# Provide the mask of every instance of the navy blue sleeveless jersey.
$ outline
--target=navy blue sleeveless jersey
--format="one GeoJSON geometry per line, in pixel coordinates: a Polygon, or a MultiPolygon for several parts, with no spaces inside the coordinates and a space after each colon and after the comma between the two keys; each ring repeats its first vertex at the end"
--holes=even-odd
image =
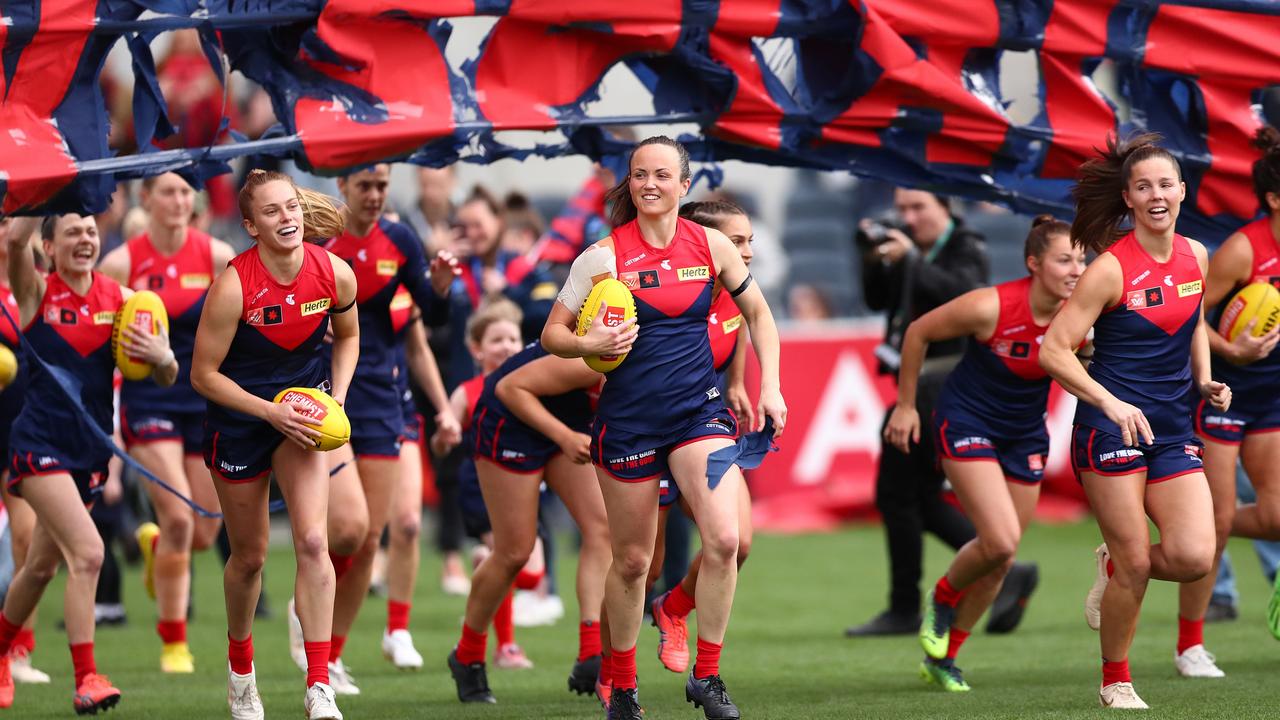
{"type": "Polygon", "coordinates": [[[57,470],[102,471],[110,456],[110,450],[96,438],[78,429],[86,419],[108,434],[113,430],[113,376],[115,365],[111,347],[111,334],[115,316],[123,301],[120,284],[107,276],[94,271],[92,285],[85,296],[77,295],[56,272],[46,276],[46,289],[37,313],[24,330],[24,334],[37,355],[69,382],[89,415],[84,419],[75,411],[54,378],[41,366],[32,367],[29,372],[24,404],[13,425],[10,438],[11,450],[30,456],[16,467],[31,469],[34,475],[45,469],[40,456],[56,458],[57,470]]]}
{"type": "Polygon", "coordinates": [[[158,294],[163,302],[169,319],[169,341],[179,366],[178,376],[173,386],[161,388],[148,379],[124,382],[121,391],[121,404],[129,407],[131,416],[156,412],[173,413],[198,413],[204,411],[206,403],[190,385],[190,370],[196,331],[214,271],[210,236],[190,228],[182,248],[172,255],[166,256],[157,251],[146,233],[127,242],[130,258],[128,286],[134,290],[149,290],[158,294]]]}
{"type": "MultiPolygon", "coordinates": [[[[345,408],[351,420],[399,417],[402,411],[401,391],[397,381],[397,349],[400,343],[394,323],[392,306],[402,285],[428,318],[436,316],[442,324],[448,308],[447,301],[436,296],[430,282],[428,263],[418,237],[407,226],[382,219],[373,228],[367,237],[359,238],[347,233],[328,241],[326,248],[351,266],[357,278],[357,304],[360,328],[360,354],[345,408]]],[[[397,420],[394,425],[398,432],[401,423],[397,420]]]]}
{"type": "MultiPolygon", "coordinates": [[[[1088,373],[1117,398],[1138,407],[1148,419],[1158,442],[1192,436],[1192,384],[1190,354],[1192,337],[1200,318],[1203,278],[1195,253],[1186,238],[1175,234],[1170,259],[1162,264],[1152,259],[1131,231],[1108,250],[1121,264],[1124,291],[1119,303],[1103,311],[1094,325],[1094,355],[1088,373]]],[[[1120,429],[1097,408],[1082,401],[1077,408],[1075,423],[1116,435],[1120,429]]]]}
{"type": "MultiPolygon", "coordinates": [[[[498,416],[504,420],[505,431],[519,431],[537,435],[537,431],[529,427],[507,409],[496,394],[497,383],[516,370],[549,354],[539,342],[534,342],[507,360],[484,379],[483,388],[474,411],[498,416]]],[[[585,433],[590,426],[593,414],[588,390],[574,390],[560,395],[540,398],[541,402],[551,414],[569,427],[585,433]]]]}
{"type": "MultiPolygon", "coordinates": [[[[236,270],[243,289],[243,308],[236,332],[220,371],[246,391],[261,398],[272,400],[282,390],[289,387],[327,387],[330,370],[328,355],[321,346],[329,323],[329,312],[338,307],[336,283],[329,254],[318,245],[303,243],[305,254],[301,270],[291,283],[281,283],[273,278],[260,259],[258,246],[252,247],[232,260],[230,266],[236,270]]],[[[233,437],[249,437],[266,429],[279,436],[267,422],[209,402],[206,435],[210,431],[233,437]]]]}
{"type": "Polygon", "coordinates": [[[14,295],[8,286],[0,281],[0,301],[9,314],[8,318],[0,316],[0,343],[12,351],[18,362],[18,372],[13,381],[0,392],[0,462],[8,460],[8,440],[13,421],[21,409],[27,383],[27,361],[23,356],[19,339],[20,312],[14,295]]]}
{"type": "MultiPolygon", "coordinates": [[[[1280,352],[1273,352],[1265,358],[1245,365],[1233,364],[1215,355],[1213,359],[1213,375],[1215,379],[1225,383],[1232,389],[1234,404],[1275,406],[1280,400],[1280,352]]],[[[1273,234],[1269,218],[1262,218],[1238,230],[1249,239],[1252,251],[1250,279],[1244,284],[1267,283],[1280,289],[1280,246],[1273,234]]],[[[1210,320],[1215,323],[1219,321],[1224,308],[1243,285],[1239,285],[1225,296],[1223,303],[1210,314],[1210,320]]]]}
{"type": "Polygon", "coordinates": [[[1000,304],[999,317],[994,333],[986,342],[970,342],[961,360],[949,376],[934,408],[939,417],[963,417],[977,420],[996,437],[1011,438],[1044,432],[1044,421],[1051,380],[1039,365],[1038,354],[1047,326],[1036,325],[1031,309],[1029,295],[1032,278],[1024,278],[996,285],[1000,304]]]}
{"type": "Polygon", "coordinates": [[[718,386],[708,328],[714,282],[718,274],[703,227],[679,217],[675,237],[665,249],[654,248],[644,240],[635,221],[614,229],[613,236],[617,276],[634,294],[640,333],[628,356],[608,377],[600,396],[598,417],[607,426],[632,432],[662,434],[711,406],[723,409],[723,400],[718,386]]]}

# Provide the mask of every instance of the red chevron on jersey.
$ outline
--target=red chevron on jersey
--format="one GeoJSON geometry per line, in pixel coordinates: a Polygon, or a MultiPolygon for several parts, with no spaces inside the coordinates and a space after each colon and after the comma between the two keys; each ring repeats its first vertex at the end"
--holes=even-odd
{"type": "Polygon", "coordinates": [[[1270,284],[1280,289],[1280,244],[1274,235],[1269,217],[1264,217],[1245,226],[1239,230],[1249,240],[1252,250],[1251,283],[1261,282],[1270,284]]]}
{"type": "Polygon", "coordinates": [[[613,234],[616,267],[619,279],[630,289],[638,302],[643,302],[669,318],[683,314],[715,280],[718,274],[714,264],[704,230],[698,225],[679,217],[675,236],[667,247],[659,249],[647,243],[641,234],[638,223],[631,222],[614,229],[613,234]]]}
{"type": "Polygon", "coordinates": [[[195,228],[188,228],[186,239],[180,249],[171,255],[165,255],[157,250],[146,233],[127,241],[130,260],[129,287],[135,290],[151,290],[160,296],[171,319],[179,317],[203,299],[212,282],[214,274],[211,237],[195,228]]]}
{"type": "Polygon", "coordinates": [[[305,254],[301,269],[291,283],[281,283],[275,279],[262,263],[257,245],[232,259],[231,264],[237,271],[242,285],[243,297],[242,322],[256,330],[270,342],[286,350],[294,350],[315,333],[320,324],[327,320],[329,310],[336,306],[336,288],[332,264],[326,251],[318,245],[303,243],[305,254]]]}
{"type": "Polygon", "coordinates": [[[327,250],[350,264],[356,276],[357,284],[357,302],[363,304],[381,292],[391,283],[398,283],[399,270],[406,260],[405,256],[384,231],[380,223],[375,223],[368,236],[361,238],[346,232],[330,240],[326,245],[327,250]]]}
{"type": "Polygon", "coordinates": [[[1158,327],[1171,336],[1177,333],[1193,315],[1199,313],[1203,286],[1203,278],[1198,261],[1187,240],[1180,235],[1175,235],[1170,259],[1162,263],[1153,260],[1131,231],[1108,250],[1121,264],[1124,289],[1121,305],[1112,308],[1135,314],[1158,327]]]}
{"type": "Polygon", "coordinates": [[[10,287],[0,282],[0,303],[7,310],[13,321],[0,316],[0,342],[13,349],[18,348],[19,342],[16,326],[20,321],[20,311],[15,296],[10,287]]]}
{"type": "Polygon", "coordinates": [[[46,290],[36,315],[24,330],[28,333],[37,322],[48,326],[82,357],[87,357],[109,343],[116,312],[122,304],[121,288],[115,280],[95,271],[90,289],[84,297],[76,294],[56,272],[46,276],[46,290]]]}
{"type": "Polygon", "coordinates": [[[1012,373],[1026,380],[1035,380],[1048,376],[1038,363],[1038,354],[1047,326],[1036,325],[1029,300],[1032,277],[1027,277],[997,285],[1000,308],[996,328],[990,339],[983,343],[1012,373]]]}
{"type": "Polygon", "coordinates": [[[398,336],[406,328],[412,316],[413,301],[412,297],[406,288],[400,286],[395,293],[389,305],[389,311],[392,329],[398,336]]]}
{"type": "Polygon", "coordinates": [[[713,356],[713,361],[716,368],[721,369],[732,359],[736,346],[738,333],[744,319],[731,294],[722,289],[713,302],[711,312],[708,317],[708,330],[713,356]]]}
{"type": "Polygon", "coordinates": [[[479,400],[483,392],[484,387],[485,375],[478,375],[464,382],[459,386],[464,392],[467,404],[465,414],[462,419],[461,426],[463,430],[470,429],[472,422],[472,418],[475,412],[479,400]]]}

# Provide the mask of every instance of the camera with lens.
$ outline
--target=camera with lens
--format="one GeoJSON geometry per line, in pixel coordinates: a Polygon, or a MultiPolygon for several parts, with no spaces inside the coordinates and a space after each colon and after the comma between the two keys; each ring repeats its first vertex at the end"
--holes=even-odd
{"type": "Polygon", "coordinates": [[[902,229],[884,219],[872,219],[859,227],[855,235],[855,241],[864,251],[878,246],[889,240],[889,229],[902,229]]]}

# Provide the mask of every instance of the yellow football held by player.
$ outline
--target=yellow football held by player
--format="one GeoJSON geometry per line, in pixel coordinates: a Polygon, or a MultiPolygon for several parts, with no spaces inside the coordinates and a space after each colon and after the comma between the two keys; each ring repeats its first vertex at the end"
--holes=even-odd
{"type": "Polygon", "coordinates": [[[1252,319],[1258,319],[1251,334],[1256,337],[1264,335],[1275,327],[1280,319],[1280,292],[1269,283],[1257,282],[1246,286],[1236,293],[1224,308],[1219,324],[1219,333],[1229,341],[1233,341],[1252,319]]]}
{"type": "Polygon", "coordinates": [[[320,437],[315,439],[315,451],[329,451],[343,446],[349,441],[351,431],[350,422],[343,409],[330,395],[316,388],[300,387],[290,387],[275,395],[274,402],[292,404],[300,414],[306,416],[308,424],[313,426],[320,432],[320,437]]]}
{"type": "Polygon", "coordinates": [[[4,345],[0,345],[0,389],[6,387],[13,382],[16,377],[18,370],[18,361],[16,356],[10,348],[4,345]]]}
{"type": "Polygon", "coordinates": [[[124,328],[132,326],[141,329],[145,329],[153,335],[159,335],[162,329],[167,335],[169,324],[166,308],[160,297],[155,292],[143,290],[134,293],[120,308],[115,315],[111,339],[113,357],[125,380],[135,381],[144,379],[150,375],[153,369],[150,364],[130,358],[128,354],[128,344],[122,341],[124,328]]]}
{"type": "MultiPolygon", "coordinates": [[[[596,315],[603,314],[603,322],[608,327],[615,327],[623,324],[635,317],[636,313],[634,297],[624,282],[611,278],[606,278],[593,286],[579,313],[576,329],[577,336],[584,336],[588,331],[596,315]]],[[[614,356],[588,356],[583,358],[586,364],[598,372],[606,373],[617,367],[625,359],[626,354],[614,356]]]]}

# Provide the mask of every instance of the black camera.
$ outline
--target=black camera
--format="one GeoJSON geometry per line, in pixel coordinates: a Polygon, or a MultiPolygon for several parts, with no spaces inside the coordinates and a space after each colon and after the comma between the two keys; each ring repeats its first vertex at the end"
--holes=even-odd
{"type": "Polygon", "coordinates": [[[874,248],[889,240],[889,229],[900,229],[894,225],[881,219],[873,219],[862,225],[860,225],[855,235],[855,242],[864,249],[874,248]]]}

